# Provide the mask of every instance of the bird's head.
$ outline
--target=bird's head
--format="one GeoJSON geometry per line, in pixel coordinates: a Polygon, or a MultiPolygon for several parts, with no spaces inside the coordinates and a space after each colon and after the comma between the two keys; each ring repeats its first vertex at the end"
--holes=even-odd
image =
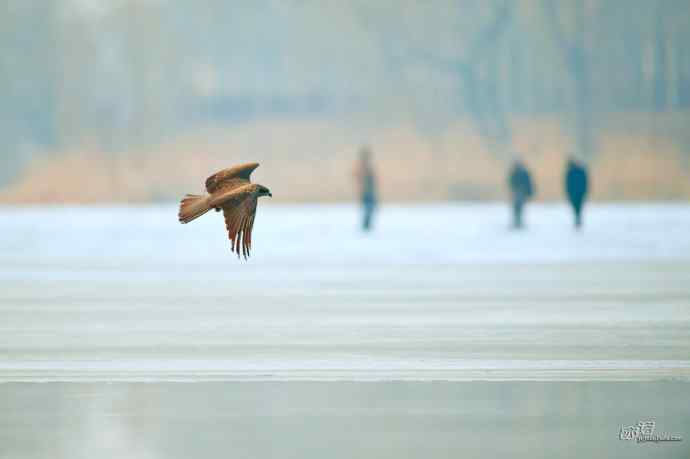
{"type": "Polygon", "coordinates": [[[257,197],[266,196],[272,197],[272,194],[269,189],[262,185],[257,185],[257,197]]]}

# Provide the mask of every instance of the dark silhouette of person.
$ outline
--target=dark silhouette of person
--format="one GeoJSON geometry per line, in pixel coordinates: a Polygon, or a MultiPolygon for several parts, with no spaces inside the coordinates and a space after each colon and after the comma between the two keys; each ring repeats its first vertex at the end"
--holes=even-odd
{"type": "Polygon", "coordinates": [[[363,214],[362,227],[363,231],[369,231],[372,226],[373,215],[377,205],[377,201],[376,178],[373,166],[371,160],[371,152],[367,147],[363,147],[360,151],[360,158],[355,168],[355,176],[359,189],[360,200],[363,210],[363,214]]]}
{"type": "Polygon", "coordinates": [[[574,158],[570,158],[567,163],[564,182],[566,194],[574,212],[575,220],[575,228],[578,229],[582,226],[582,210],[588,190],[588,172],[584,165],[574,158]]]}
{"type": "Polygon", "coordinates": [[[534,195],[534,188],[530,174],[523,162],[519,160],[515,160],[509,172],[508,183],[512,196],[513,228],[518,229],[523,227],[522,215],[524,206],[529,199],[534,195]]]}

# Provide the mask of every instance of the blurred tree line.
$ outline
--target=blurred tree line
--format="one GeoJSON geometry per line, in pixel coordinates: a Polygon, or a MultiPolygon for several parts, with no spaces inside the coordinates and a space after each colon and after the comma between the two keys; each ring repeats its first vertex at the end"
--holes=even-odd
{"type": "Polygon", "coordinates": [[[9,179],[34,155],[89,144],[112,156],[203,124],[237,122],[261,116],[303,117],[354,116],[374,110],[384,113],[409,112],[422,125],[439,126],[451,119],[468,118],[496,155],[510,154],[512,134],[511,116],[559,115],[583,157],[596,155],[598,117],[627,113],[652,113],[685,110],[690,106],[690,5],[687,0],[470,0],[420,2],[395,0],[336,2],[229,2],[222,0],[179,2],[159,0],[4,0],[0,17],[0,132],[5,150],[0,154],[0,183],[9,179]]]}

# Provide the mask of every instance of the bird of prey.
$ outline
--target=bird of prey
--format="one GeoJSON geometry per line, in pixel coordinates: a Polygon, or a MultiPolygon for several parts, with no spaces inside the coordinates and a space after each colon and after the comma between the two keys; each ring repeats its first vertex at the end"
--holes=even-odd
{"type": "Polygon", "coordinates": [[[181,200],[178,218],[181,223],[185,224],[201,216],[210,210],[223,211],[227,230],[231,241],[231,249],[240,258],[240,246],[245,260],[249,256],[251,247],[251,234],[256,212],[258,197],[263,196],[272,196],[270,190],[264,186],[250,182],[250,174],[260,165],[257,163],[247,163],[219,171],[207,179],[205,184],[208,194],[203,196],[188,194],[181,200]]]}

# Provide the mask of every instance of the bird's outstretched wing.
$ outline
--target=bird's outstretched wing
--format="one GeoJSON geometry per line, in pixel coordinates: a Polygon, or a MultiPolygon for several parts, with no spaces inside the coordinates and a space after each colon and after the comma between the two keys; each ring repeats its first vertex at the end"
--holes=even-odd
{"type": "Polygon", "coordinates": [[[222,170],[207,178],[205,184],[207,191],[211,194],[221,189],[232,189],[250,183],[250,176],[253,170],[257,168],[260,164],[256,163],[247,163],[222,170]]]}
{"type": "Polygon", "coordinates": [[[223,210],[226,226],[231,242],[231,248],[240,258],[240,246],[245,259],[250,255],[251,243],[251,236],[257,205],[257,198],[251,191],[251,187],[244,187],[230,192],[223,193],[223,201],[220,205],[223,210]]]}

